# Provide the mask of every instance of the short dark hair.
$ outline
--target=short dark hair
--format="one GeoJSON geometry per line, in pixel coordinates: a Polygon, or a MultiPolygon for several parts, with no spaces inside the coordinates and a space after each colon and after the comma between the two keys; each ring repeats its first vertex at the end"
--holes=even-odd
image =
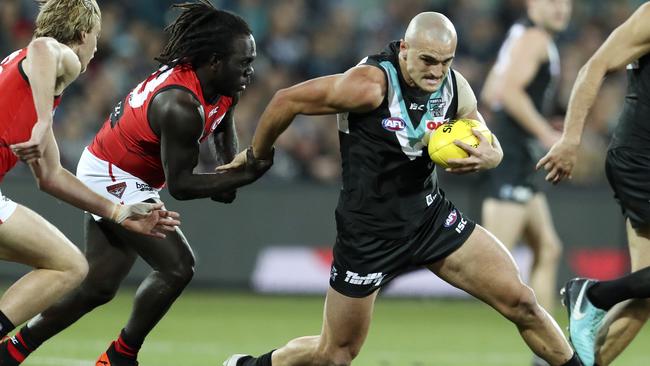
{"type": "Polygon", "coordinates": [[[182,12],[174,22],[165,29],[169,33],[170,37],[161,54],[155,59],[162,64],[172,67],[179,64],[188,64],[195,68],[209,62],[214,54],[218,58],[224,58],[231,52],[234,38],[241,35],[247,36],[252,34],[250,27],[240,16],[227,11],[216,9],[208,0],[199,0],[199,2],[176,4],[171,7],[182,9],[182,12]]]}

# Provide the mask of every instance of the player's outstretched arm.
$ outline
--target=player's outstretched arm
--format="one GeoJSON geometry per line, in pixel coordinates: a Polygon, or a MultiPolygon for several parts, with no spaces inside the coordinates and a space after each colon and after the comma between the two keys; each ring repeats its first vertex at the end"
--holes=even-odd
{"type": "Polygon", "coordinates": [[[626,21],[612,32],[607,39],[589,60],[580,70],[572,90],[564,125],[563,136],[537,164],[537,169],[542,168],[548,171],[546,180],[555,184],[566,178],[570,178],[572,170],[576,163],[578,147],[580,143],[585,121],[589,111],[593,105],[606,75],[611,72],[621,69],[643,55],[650,52],[650,3],[645,3],[626,21]]]}
{"type": "Polygon", "coordinates": [[[354,67],[342,74],[331,75],[310,80],[276,92],[261,117],[252,142],[254,156],[264,158],[271,153],[273,145],[277,138],[290,124],[298,114],[311,115],[319,115],[349,112],[366,112],[376,109],[383,101],[386,91],[386,80],[383,72],[377,68],[372,66],[363,65],[354,67]]]}
{"type": "Polygon", "coordinates": [[[311,115],[319,115],[349,112],[365,112],[374,110],[380,106],[385,96],[387,86],[384,72],[373,66],[361,65],[349,69],[346,73],[333,75],[312,79],[277,92],[264,110],[254,135],[251,150],[242,151],[230,163],[217,168],[217,171],[230,171],[240,169],[250,163],[251,159],[265,159],[273,152],[273,145],[277,138],[291,123],[298,114],[311,115]]]}
{"type": "Polygon", "coordinates": [[[240,169],[236,169],[207,174],[195,174],[193,171],[198,162],[199,154],[199,139],[203,130],[204,122],[201,105],[190,92],[179,89],[170,89],[157,94],[154,98],[149,108],[149,118],[153,129],[160,137],[161,159],[169,192],[175,199],[184,200],[213,197],[232,191],[241,186],[251,183],[260,177],[272,164],[272,159],[252,161],[240,169]]]}
{"type": "Polygon", "coordinates": [[[174,231],[176,226],[180,225],[179,216],[177,212],[163,210],[162,204],[139,203],[131,205],[122,205],[114,203],[91,190],[68,171],[60,165],[59,151],[52,131],[50,128],[45,137],[45,150],[42,158],[33,160],[29,164],[40,189],[72,205],[108,219],[115,222],[132,231],[151,236],[160,237],[165,237],[165,231],[174,231]]]}
{"type": "Polygon", "coordinates": [[[34,126],[29,140],[24,142],[11,145],[12,150],[23,161],[30,162],[41,157],[45,148],[46,136],[52,125],[52,104],[54,99],[57,82],[68,84],[78,76],[81,70],[81,62],[70,48],[49,37],[40,37],[31,41],[27,48],[27,57],[23,63],[23,68],[30,84],[38,121],[34,126]]]}

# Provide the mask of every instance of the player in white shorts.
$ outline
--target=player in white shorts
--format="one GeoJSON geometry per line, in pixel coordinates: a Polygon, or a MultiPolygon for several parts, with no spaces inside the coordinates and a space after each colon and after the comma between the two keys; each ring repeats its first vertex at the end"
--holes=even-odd
{"type": "MultiPolygon", "coordinates": [[[[170,38],[158,60],[163,66],[133,88],[125,98],[119,101],[91,144],[83,154],[78,167],[78,177],[103,196],[115,202],[126,203],[158,200],[158,190],[166,186],[172,197],[181,200],[208,198],[222,202],[233,202],[237,187],[254,181],[270,167],[271,162],[250,160],[242,170],[209,174],[195,174],[194,169],[198,162],[200,141],[213,143],[219,163],[231,160],[238,151],[233,112],[240,94],[250,82],[253,72],[252,63],[256,55],[255,44],[250,29],[244,20],[234,14],[216,9],[207,1],[176,5],[182,10],[179,16],[169,28],[170,38]]],[[[147,336],[163,317],[194,276],[194,254],[185,236],[178,230],[161,240],[130,233],[114,224],[85,215],[85,253],[89,266],[88,276],[80,286],[55,305],[32,320],[17,333],[22,337],[29,339],[31,346],[25,357],[41,344],[74,323],[83,316],[112,299],[137,258],[142,258],[152,269],[136,291],[131,314],[121,329],[116,326],[115,331],[117,337],[99,357],[95,364],[99,366],[134,366],[138,364],[137,356],[147,336]]],[[[218,218],[209,217],[205,220],[214,226],[219,225],[218,218]]],[[[13,366],[23,361],[15,359],[13,366]]]]}
{"type": "MultiPolygon", "coordinates": [[[[164,236],[164,231],[175,231],[177,213],[160,211],[161,204],[120,205],[95,193],[61,166],[58,148],[52,131],[53,109],[59,104],[61,92],[85,70],[94,53],[100,28],[100,12],[95,0],[51,0],[43,2],[37,19],[35,36],[27,47],[13,52],[0,63],[0,180],[21,160],[29,165],[40,189],[70,204],[98,215],[118,226],[159,238],[164,236]]],[[[84,278],[88,270],[87,262],[79,250],[58,230],[38,214],[0,194],[0,259],[25,264],[34,269],[10,286],[0,298],[0,337],[4,337],[18,325],[44,310],[79,284],[84,278]]],[[[10,354],[20,358],[26,345],[23,338],[15,337],[9,342],[3,342],[0,348],[0,365],[8,365],[4,360],[10,354]]]]}

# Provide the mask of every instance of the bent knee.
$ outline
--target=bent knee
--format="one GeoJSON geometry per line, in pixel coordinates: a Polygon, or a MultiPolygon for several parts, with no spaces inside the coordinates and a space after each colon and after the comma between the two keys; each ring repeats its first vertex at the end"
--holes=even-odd
{"type": "Polygon", "coordinates": [[[80,291],[85,303],[93,307],[99,306],[107,303],[113,299],[116,295],[119,285],[120,284],[106,283],[84,283],[80,291]]]}
{"type": "Polygon", "coordinates": [[[330,349],[326,352],[320,355],[320,359],[315,364],[319,365],[328,366],[349,366],[359,353],[360,350],[356,347],[350,347],[338,347],[335,349],[330,349]]]}
{"type": "Polygon", "coordinates": [[[85,279],[87,275],[89,270],[89,266],[87,261],[85,257],[79,252],[74,252],[74,254],[69,255],[66,259],[66,263],[62,265],[60,270],[63,283],[65,287],[72,288],[77,287],[85,279]]]}
{"type": "Polygon", "coordinates": [[[538,321],[539,318],[543,316],[543,313],[531,288],[523,284],[522,284],[512,291],[508,291],[509,294],[496,308],[507,318],[517,324],[523,324],[538,321]]]}
{"type": "Polygon", "coordinates": [[[543,244],[540,249],[539,257],[543,260],[549,262],[557,262],[561,259],[563,249],[561,243],[557,237],[549,238],[545,239],[543,244]]]}
{"type": "Polygon", "coordinates": [[[346,366],[350,365],[357,356],[361,350],[361,345],[356,345],[352,343],[328,347],[320,354],[322,358],[320,364],[328,366],[346,366]]]}
{"type": "Polygon", "coordinates": [[[188,260],[177,263],[174,267],[164,271],[163,272],[169,284],[174,287],[185,287],[192,279],[194,275],[195,271],[194,262],[193,258],[190,260],[188,260]]]}
{"type": "Polygon", "coordinates": [[[627,309],[631,312],[632,316],[639,318],[645,318],[647,319],[650,314],[650,299],[632,299],[627,305],[627,309]]]}

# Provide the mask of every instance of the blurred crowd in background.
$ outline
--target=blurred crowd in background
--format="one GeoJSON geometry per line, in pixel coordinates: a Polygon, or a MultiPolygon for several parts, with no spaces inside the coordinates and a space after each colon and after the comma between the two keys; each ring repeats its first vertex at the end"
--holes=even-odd
{"type": "MultiPolygon", "coordinates": [[[[236,119],[241,147],[249,144],[259,117],[276,90],[310,78],[345,71],[366,55],[379,52],[389,41],[400,39],[410,19],[420,11],[437,11],[446,14],[455,24],[459,37],[459,43],[453,67],[464,75],[479,96],[483,82],[510,25],[525,13],[525,0],[236,0],[212,0],[217,7],[235,12],[249,22],[256,38],[258,57],[254,64],[255,74],[253,83],[245,92],[237,108],[236,119]]],[[[116,103],[136,85],[159,66],[155,60],[166,40],[164,29],[178,14],[169,6],[184,0],[100,0],[103,21],[97,54],[84,75],[68,89],[54,120],[64,165],[73,170],[84,147],[89,143],[116,103]]],[[[340,172],[337,128],[334,116],[301,117],[281,137],[276,146],[276,163],[270,173],[273,179],[339,183],[340,172]]],[[[569,29],[558,36],[562,66],[562,80],[556,115],[551,122],[560,128],[571,88],[579,69],[613,29],[623,21],[643,0],[574,0],[574,11],[569,29]]],[[[580,163],[574,175],[574,184],[597,184],[604,181],[604,157],[610,134],[617,120],[625,88],[625,74],[618,73],[607,80],[587,124],[580,163]]],[[[0,58],[27,45],[31,38],[38,6],[35,0],[0,0],[0,58]]],[[[489,123],[488,109],[481,109],[489,123]]]]}

